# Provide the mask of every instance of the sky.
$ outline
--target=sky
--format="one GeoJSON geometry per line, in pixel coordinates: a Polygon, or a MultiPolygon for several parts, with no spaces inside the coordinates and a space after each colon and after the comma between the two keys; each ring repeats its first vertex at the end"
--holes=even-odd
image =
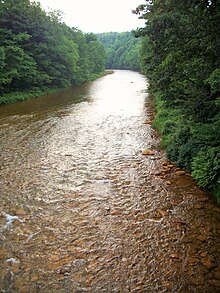
{"type": "Polygon", "coordinates": [[[137,15],[132,14],[132,10],[141,4],[146,2],[142,0],[77,0],[39,0],[43,9],[47,11],[50,9],[55,10],[61,10],[64,14],[63,20],[68,26],[77,28],[86,33],[92,32],[94,33],[111,32],[109,31],[120,32],[131,31],[131,30],[144,26],[144,21],[139,19],[137,15]]]}

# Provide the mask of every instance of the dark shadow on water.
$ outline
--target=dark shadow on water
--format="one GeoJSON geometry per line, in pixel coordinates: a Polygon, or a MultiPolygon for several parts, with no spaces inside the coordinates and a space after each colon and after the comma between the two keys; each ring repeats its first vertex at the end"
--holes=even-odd
{"type": "Polygon", "coordinates": [[[12,104],[0,105],[0,117],[4,117],[17,115],[21,116],[25,115],[45,113],[46,112],[60,111],[65,108],[71,106],[72,104],[76,104],[82,102],[89,102],[91,98],[89,88],[90,83],[88,83],[77,87],[65,89],[60,91],[39,97],[24,101],[12,104]]]}

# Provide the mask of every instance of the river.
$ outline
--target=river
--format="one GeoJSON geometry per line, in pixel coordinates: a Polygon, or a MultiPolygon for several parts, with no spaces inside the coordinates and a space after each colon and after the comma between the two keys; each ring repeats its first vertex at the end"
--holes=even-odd
{"type": "Polygon", "coordinates": [[[164,153],[159,147],[159,138],[150,123],[153,114],[150,100],[146,91],[147,81],[141,74],[129,71],[115,71],[115,72],[79,87],[23,102],[0,107],[0,135],[1,139],[0,152],[0,194],[1,198],[0,215],[0,284],[1,292],[134,292],[220,292],[220,208],[209,196],[199,189],[189,175],[167,160],[164,153]],[[152,151],[147,155],[143,155],[143,150],[152,151]]]}

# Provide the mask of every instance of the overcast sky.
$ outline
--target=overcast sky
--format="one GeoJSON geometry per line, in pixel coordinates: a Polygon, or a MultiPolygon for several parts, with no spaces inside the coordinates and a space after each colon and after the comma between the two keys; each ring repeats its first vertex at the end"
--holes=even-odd
{"type": "Polygon", "coordinates": [[[145,3],[145,1],[141,0],[76,0],[38,0],[46,11],[49,7],[54,10],[58,9],[64,11],[64,20],[67,25],[71,27],[75,27],[81,30],[86,33],[89,32],[94,32],[94,33],[115,31],[118,32],[130,31],[137,28],[143,26],[143,20],[139,20],[137,15],[133,15],[131,11],[141,4],[145,3]]]}

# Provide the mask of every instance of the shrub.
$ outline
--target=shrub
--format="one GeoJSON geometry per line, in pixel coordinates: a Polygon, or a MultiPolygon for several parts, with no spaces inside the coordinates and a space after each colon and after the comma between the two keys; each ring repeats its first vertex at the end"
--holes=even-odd
{"type": "Polygon", "coordinates": [[[216,195],[220,200],[220,152],[219,147],[210,147],[200,151],[194,158],[192,162],[192,175],[197,181],[200,186],[210,189],[214,189],[216,195]]]}

